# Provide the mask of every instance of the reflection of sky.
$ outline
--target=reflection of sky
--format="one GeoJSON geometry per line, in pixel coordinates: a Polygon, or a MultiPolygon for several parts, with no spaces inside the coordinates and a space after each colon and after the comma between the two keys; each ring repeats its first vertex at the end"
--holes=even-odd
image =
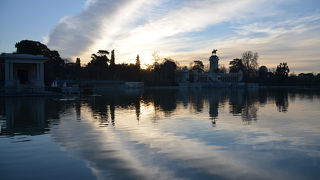
{"type": "Polygon", "coordinates": [[[315,178],[319,175],[317,162],[319,161],[319,123],[318,118],[320,114],[318,98],[313,101],[305,99],[298,98],[289,100],[289,107],[287,112],[279,112],[275,104],[270,102],[262,106],[258,104],[253,104],[258,110],[256,115],[258,120],[254,123],[244,123],[242,117],[230,115],[227,103],[219,105],[217,124],[213,128],[208,113],[212,102],[205,100],[202,104],[204,110],[193,113],[198,109],[189,104],[185,106],[182,102],[177,105],[177,109],[170,113],[164,113],[152,103],[141,103],[139,123],[136,118],[135,110],[116,107],[115,126],[100,126],[99,116],[95,119],[91,117],[93,113],[89,106],[81,106],[81,121],[75,121],[75,114],[71,111],[61,116],[61,123],[51,130],[52,137],[62,148],[87,161],[87,165],[96,175],[100,179],[107,177],[114,177],[118,179],[134,178],[159,179],[199,178],[208,179],[216,178],[221,179],[225,178],[232,179],[292,179],[315,178]]]}
{"type": "Polygon", "coordinates": [[[55,143],[51,141],[50,135],[45,134],[34,136],[19,135],[12,137],[6,137],[0,136],[0,164],[1,180],[20,180],[46,179],[50,180],[63,179],[80,179],[77,177],[81,177],[84,179],[91,179],[95,176],[86,167],[85,163],[80,159],[72,156],[67,152],[59,151],[60,147],[55,143]]]}

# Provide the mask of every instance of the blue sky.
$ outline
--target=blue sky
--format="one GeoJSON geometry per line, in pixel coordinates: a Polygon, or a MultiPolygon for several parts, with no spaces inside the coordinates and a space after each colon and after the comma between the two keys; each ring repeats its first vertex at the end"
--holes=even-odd
{"type": "Polygon", "coordinates": [[[155,51],[160,57],[171,57],[182,65],[187,65],[194,60],[203,60],[206,65],[212,48],[217,48],[221,60],[220,63],[227,65],[230,60],[241,57],[242,52],[249,50],[259,53],[259,64],[273,68],[281,62],[288,62],[292,72],[320,72],[320,0],[226,0],[222,1],[216,0],[155,0],[151,1],[145,0],[16,0],[1,0],[0,5],[1,36],[0,43],[0,52],[11,52],[15,50],[14,44],[19,41],[25,39],[40,41],[48,45],[50,49],[58,50],[62,57],[69,58],[81,57],[83,63],[90,61],[90,55],[100,49],[115,49],[118,63],[124,62],[131,63],[139,53],[143,63],[152,63],[152,55],[155,51]]]}
{"type": "Polygon", "coordinates": [[[42,38],[48,35],[53,27],[60,22],[58,21],[65,16],[74,14],[80,12],[84,5],[85,0],[67,0],[69,1],[61,0],[1,0],[0,5],[0,16],[1,26],[0,33],[1,31],[0,50],[2,52],[10,52],[15,50],[14,45],[17,42],[24,39],[29,39],[33,40],[42,41],[42,38]]]}

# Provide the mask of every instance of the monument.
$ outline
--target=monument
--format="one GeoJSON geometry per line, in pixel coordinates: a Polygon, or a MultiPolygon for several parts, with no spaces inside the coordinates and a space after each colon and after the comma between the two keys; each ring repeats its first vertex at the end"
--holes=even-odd
{"type": "Polygon", "coordinates": [[[26,92],[30,91],[35,92],[44,91],[44,62],[48,59],[41,55],[19,54],[5,54],[0,56],[1,69],[3,69],[4,73],[2,73],[3,79],[3,85],[5,92],[26,92]]]}

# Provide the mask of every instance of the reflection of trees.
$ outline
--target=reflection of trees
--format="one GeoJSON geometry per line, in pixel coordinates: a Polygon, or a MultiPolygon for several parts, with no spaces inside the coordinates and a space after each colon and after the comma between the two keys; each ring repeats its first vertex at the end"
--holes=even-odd
{"type": "MultiPolygon", "coordinates": [[[[116,113],[117,109],[135,109],[135,113],[138,121],[141,115],[140,101],[155,107],[155,114],[153,120],[161,119],[161,112],[170,117],[174,111],[176,111],[178,107],[189,108],[193,114],[193,112],[201,112],[207,108],[209,116],[214,126],[219,115],[219,108],[222,108],[226,102],[229,103],[229,112],[236,116],[240,116],[247,125],[258,120],[258,115],[259,107],[263,106],[268,103],[274,103],[280,112],[284,112],[288,111],[289,102],[288,97],[295,98],[297,97],[310,99],[315,98],[320,98],[319,93],[315,93],[314,91],[305,91],[281,89],[193,89],[189,90],[167,89],[162,89],[160,90],[148,90],[144,92],[126,93],[119,91],[114,91],[102,96],[90,99],[90,98],[85,101],[95,114],[100,120],[102,124],[110,124],[115,125],[116,113]],[[179,103],[183,106],[178,106],[179,103]]],[[[80,115],[79,108],[80,104],[75,104],[76,112],[80,115]]],[[[59,105],[52,106],[57,109],[62,109],[59,105]]]]}
{"type": "Polygon", "coordinates": [[[241,116],[244,122],[250,124],[252,122],[257,121],[257,117],[258,107],[256,104],[249,104],[251,105],[244,106],[244,108],[242,110],[241,116]]]}
{"type": "Polygon", "coordinates": [[[258,100],[261,106],[265,106],[263,105],[267,104],[268,98],[268,94],[266,90],[261,89],[260,91],[259,89],[258,100]]]}
{"type": "Polygon", "coordinates": [[[202,111],[204,107],[204,100],[206,99],[205,94],[207,93],[205,93],[201,90],[194,90],[190,91],[188,95],[189,95],[189,102],[194,110],[197,112],[202,112],[202,111]]]}
{"type": "Polygon", "coordinates": [[[248,124],[257,121],[259,108],[268,103],[274,103],[280,112],[287,112],[289,107],[289,96],[291,101],[296,98],[311,99],[315,98],[320,99],[320,93],[315,91],[279,89],[259,89],[253,90],[237,89],[233,90],[227,89],[207,89],[177,90],[172,89],[170,90],[152,90],[144,92],[126,93],[119,91],[115,91],[109,92],[105,95],[96,97],[86,97],[83,99],[64,99],[64,100],[52,98],[12,98],[0,99],[0,118],[7,120],[1,122],[3,132],[9,133],[20,133],[24,134],[41,133],[45,132],[51,123],[58,124],[60,120],[61,115],[70,113],[74,109],[77,120],[81,120],[81,107],[84,105],[92,110],[94,119],[100,121],[100,125],[116,125],[116,111],[122,109],[134,109],[137,120],[139,120],[141,115],[140,101],[149,106],[155,106],[155,114],[154,119],[161,119],[162,114],[157,112],[164,112],[164,116],[172,116],[172,113],[179,108],[190,109],[191,113],[207,111],[214,126],[219,115],[219,108],[222,108],[224,104],[229,103],[229,112],[233,115],[241,117],[244,122],[248,124]]]}
{"type": "Polygon", "coordinates": [[[119,91],[111,91],[106,94],[105,95],[86,99],[87,105],[89,107],[90,107],[93,113],[99,120],[102,125],[106,125],[107,126],[111,123],[114,127],[116,120],[116,113],[117,108],[122,109],[130,109],[134,108],[136,111],[137,120],[139,120],[140,114],[140,106],[141,94],[140,92],[134,93],[130,93],[119,91]]]}
{"type": "Polygon", "coordinates": [[[154,105],[156,110],[158,110],[162,111],[168,116],[176,109],[177,105],[178,98],[179,94],[179,91],[172,89],[169,90],[164,90],[152,91],[148,91],[144,94],[143,98],[147,101],[149,101],[153,102],[154,105]]]}
{"type": "Polygon", "coordinates": [[[79,102],[75,104],[75,107],[77,120],[80,120],[81,118],[81,103],[79,102]]]}
{"type": "MultiPolygon", "coordinates": [[[[286,89],[259,89],[255,90],[236,90],[231,92],[230,97],[230,110],[228,111],[234,115],[240,115],[244,121],[250,123],[248,122],[256,121],[257,119],[257,113],[259,109],[259,107],[271,102],[275,103],[275,104],[280,112],[287,112],[289,103],[288,99],[288,95],[289,91],[286,89]]],[[[295,95],[294,90],[291,96],[290,94],[291,97],[295,97],[295,95]]]]}
{"type": "Polygon", "coordinates": [[[259,107],[263,106],[268,103],[274,103],[280,112],[286,112],[288,109],[288,97],[301,96],[309,98],[320,95],[309,93],[308,95],[304,95],[305,92],[298,93],[295,91],[291,91],[289,96],[289,90],[279,89],[230,89],[199,89],[183,90],[171,89],[163,90],[148,90],[144,92],[134,93],[113,92],[108,94],[107,95],[86,100],[86,103],[99,118],[102,124],[109,124],[109,120],[115,126],[116,113],[117,109],[123,109],[134,108],[138,121],[141,115],[140,101],[155,107],[155,114],[153,119],[155,123],[157,119],[161,119],[161,112],[163,112],[165,116],[171,116],[174,111],[176,111],[179,103],[185,108],[190,107],[191,112],[201,112],[208,107],[208,114],[214,126],[219,115],[219,110],[227,101],[229,104],[229,112],[236,116],[240,116],[247,125],[258,120],[258,115],[259,107]]]}
{"type": "Polygon", "coordinates": [[[245,99],[246,99],[244,95],[244,91],[242,90],[231,91],[229,95],[229,108],[230,113],[234,115],[238,115],[241,114],[243,107],[244,109],[245,103],[245,99]]]}
{"type": "Polygon", "coordinates": [[[259,91],[257,90],[233,90],[235,91],[231,91],[229,102],[230,103],[229,110],[233,115],[239,115],[243,118],[242,119],[244,122],[249,124],[257,120],[257,115],[259,103],[259,96],[259,91]]]}
{"type": "Polygon", "coordinates": [[[288,91],[284,90],[280,90],[275,93],[275,103],[277,107],[279,112],[287,112],[288,110],[289,103],[288,100],[288,91]]]}
{"type": "Polygon", "coordinates": [[[289,101],[288,99],[289,95],[289,91],[290,93],[292,98],[295,98],[296,94],[295,90],[294,89],[291,93],[288,89],[273,89],[275,90],[271,90],[265,91],[267,95],[268,101],[274,103],[276,106],[279,112],[284,112],[284,113],[288,111],[289,101]]]}
{"type": "Polygon", "coordinates": [[[115,105],[113,101],[110,105],[110,112],[111,120],[113,127],[115,124],[115,105]]]}
{"type": "Polygon", "coordinates": [[[172,112],[176,110],[178,103],[182,102],[184,106],[192,106],[191,110],[193,110],[196,112],[202,112],[206,105],[205,102],[208,102],[208,110],[209,116],[214,126],[219,115],[219,108],[223,106],[229,99],[230,109],[230,113],[241,116],[244,122],[248,122],[257,121],[257,116],[258,108],[259,104],[266,104],[266,97],[260,97],[259,91],[255,90],[248,91],[244,90],[213,89],[192,89],[188,91],[171,90],[151,91],[144,95],[144,101],[153,101],[155,106],[156,111],[163,111],[165,115],[170,116],[172,112]],[[188,102],[186,105],[186,99],[188,102]]]}

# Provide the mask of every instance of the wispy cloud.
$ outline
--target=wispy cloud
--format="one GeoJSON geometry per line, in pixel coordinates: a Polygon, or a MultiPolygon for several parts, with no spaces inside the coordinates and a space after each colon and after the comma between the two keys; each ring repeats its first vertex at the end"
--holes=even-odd
{"type": "Polygon", "coordinates": [[[260,64],[267,65],[271,67],[276,67],[276,65],[283,61],[288,62],[294,70],[299,72],[308,70],[316,72],[319,71],[316,66],[312,66],[320,63],[320,53],[317,48],[320,44],[319,34],[320,30],[320,15],[313,15],[294,19],[279,21],[268,21],[259,23],[255,23],[233,27],[234,31],[234,35],[224,39],[210,39],[187,44],[190,46],[199,47],[192,52],[183,52],[174,54],[176,58],[184,59],[186,62],[190,62],[192,58],[197,57],[200,59],[207,59],[209,50],[205,47],[215,46],[213,47],[219,47],[222,61],[226,65],[234,58],[240,57],[242,52],[248,50],[256,51],[260,53],[260,64]]]}
{"type": "MultiPolygon", "coordinates": [[[[176,36],[182,35],[189,32],[201,31],[202,30],[210,25],[217,24],[221,22],[226,21],[237,16],[239,12],[239,9],[244,9],[249,4],[254,2],[250,0],[244,1],[220,1],[204,0],[202,1],[194,1],[183,4],[183,7],[171,11],[163,15],[157,19],[136,27],[115,41],[114,45],[120,52],[125,52],[126,54],[130,54],[138,52],[143,53],[150,53],[154,51],[159,51],[167,54],[181,48],[181,44],[177,44],[177,46],[169,48],[163,48],[172,42],[172,40],[176,40],[176,36]]],[[[185,37],[180,38],[178,39],[185,39],[185,37]]]]}
{"type": "Polygon", "coordinates": [[[164,56],[171,56],[184,65],[195,59],[206,59],[211,48],[219,48],[223,62],[239,56],[244,50],[254,50],[260,53],[261,64],[272,65],[281,58],[305,58],[313,60],[320,56],[315,50],[319,42],[318,34],[319,30],[319,14],[296,18],[272,18],[284,12],[280,7],[289,0],[282,0],[277,2],[248,0],[239,1],[233,0],[220,1],[216,0],[199,0],[195,1],[189,0],[174,2],[167,0],[157,0],[152,2],[145,0],[110,0],[106,1],[98,0],[89,0],[80,14],[63,18],[49,36],[48,45],[54,49],[59,50],[63,56],[80,56],[87,60],[91,53],[95,52],[99,49],[116,49],[117,61],[120,62],[133,60],[136,54],[140,54],[143,63],[151,63],[151,53],[157,52],[164,56]],[[214,28],[225,28],[232,33],[218,37],[214,28]],[[227,23],[226,27],[221,27],[221,23],[227,23]],[[197,36],[191,33],[198,33],[197,36]],[[213,29],[208,31],[208,27],[213,29]]]}
{"type": "Polygon", "coordinates": [[[105,50],[110,40],[117,31],[121,31],[121,26],[131,23],[130,19],[135,17],[134,13],[138,12],[138,8],[150,3],[145,0],[91,0],[86,3],[84,10],[81,13],[61,19],[59,23],[52,31],[49,36],[48,45],[54,49],[59,50],[63,56],[77,56],[86,53],[91,53],[90,50],[98,44],[101,44],[101,41],[105,41],[104,48],[105,50]]]}
{"type": "Polygon", "coordinates": [[[231,0],[222,2],[213,0],[189,1],[183,1],[180,6],[176,6],[177,9],[170,9],[170,7],[164,7],[164,4],[169,3],[165,0],[161,0],[151,3],[144,0],[135,1],[129,0],[108,1],[96,0],[91,0],[86,3],[86,7],[81,13],[71,16],[63,18],[51,33],[49,37],[48,45],[59,50],[64,56],[74,56],[87,53],[95,48],[110,48],[112,46],[125,54],[130,50],[142,49],[142,51],[146,51],[144,47],[148,46],[148,53],[149,49],[156,50],[159,45],[158,41],[186,32],[198,31],[210,25],[225,21],[239,15],[239,9],[250,13],[246,8],[249,4],[257,4],[252,0],[241,1],[231,0]],[[134,23],[143,15],[144,24],[140,25],[134,23]],[[162,10],[166,8],[170,10],[162,10]]]}

